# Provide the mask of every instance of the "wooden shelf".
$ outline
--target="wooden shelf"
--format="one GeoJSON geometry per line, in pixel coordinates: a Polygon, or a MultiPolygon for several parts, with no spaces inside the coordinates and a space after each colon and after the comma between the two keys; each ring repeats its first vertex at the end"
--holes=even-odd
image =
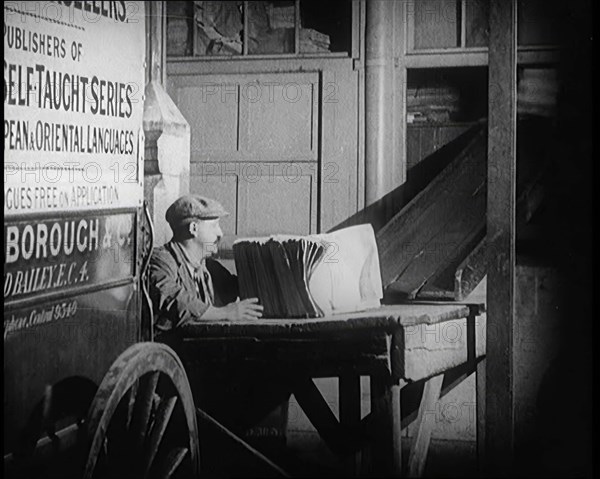
{"type": "Polygon", "coordinates": [[[426,128],[454,127],[469,127],[475,125],[480,122],[476,120],[471,121],[455,121],[435,123],[427,122],[411,123],[407,123],[407,129],[426,128]]]}

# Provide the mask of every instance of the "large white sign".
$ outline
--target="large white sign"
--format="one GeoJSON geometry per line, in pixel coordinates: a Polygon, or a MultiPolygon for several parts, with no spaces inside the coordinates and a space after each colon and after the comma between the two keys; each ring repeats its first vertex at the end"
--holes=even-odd
{"type": "Polygon", "coordinates": [[[50,211],[67,211],[141,206],[143,199],[143,134],[142,125],[144,82],[145,31],[144,2],[98,1],[27,2],[4,2],[4,214],[11,215],[50,211]]]}

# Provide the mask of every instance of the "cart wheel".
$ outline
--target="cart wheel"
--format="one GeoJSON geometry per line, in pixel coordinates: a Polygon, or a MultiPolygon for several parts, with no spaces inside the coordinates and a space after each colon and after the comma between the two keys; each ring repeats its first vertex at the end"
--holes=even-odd
{"type": "Polygon", "coordinates": [[[87,424],[88,452],[83,477],[87,479],[98,478],[165,478],[197,477],[199,469],[199,448],[197,424],[193,399],[187,376],[180,360],[172,349],[161,343],[139,343],[132,346],[119,356],[105,376],[90,408],[87,424]]]}

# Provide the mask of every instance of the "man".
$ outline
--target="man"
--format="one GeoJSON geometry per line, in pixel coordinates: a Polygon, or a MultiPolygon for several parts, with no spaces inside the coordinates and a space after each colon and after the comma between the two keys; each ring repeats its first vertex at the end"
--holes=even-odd
{"type": "MultiPolygon", "coordinates": [[[[150,293],[153,303],[155,330],[160,336],[159,340],[173,346],[185,363],[194,365],[185,369],[193,389],[195,403],[229,428],[239,434],[259,420],[262,415],[282,400],[281,394],[271,397],[270,391],[279,383],[263,372],[237,363],[228,365],[227,360],[215,369],[213,362],[203,365],[194,363],[193,345],[189,350],[182,344],[177,330],[187,324],[209,320],[250,320],[262,317],[263,308],[256,297],[239,301],[237,278],[210,256],[217,251],[217,246],[222,236],[219,219],[228,214],[218,201],[196,195],[187,195],[178,199],[168,208],[165,217],[173,232],[173,239],[153,252],[150,264],[150,293]],[[261,408],[255,409],[255,404],[260,404],[261,408]]],[[[285,392],[283,400],[290,394],[285,392]]]]}
{"type": "Polygon", "coordinates": [[[156,332],[170,331],[189,323],[208,320],[247,320],[261,317],[263,308],[256,297],[239,301],[238,294],[237,278],[210,256],[217,251],[217,246],[222,236],[219,219],[228,214],[219,202],[197,195],[187,195],[178,199],[168,208],[165,217],[173,232],[173,239],[153,252],[150,264],[150,293],[153,305],[156,332]]]}

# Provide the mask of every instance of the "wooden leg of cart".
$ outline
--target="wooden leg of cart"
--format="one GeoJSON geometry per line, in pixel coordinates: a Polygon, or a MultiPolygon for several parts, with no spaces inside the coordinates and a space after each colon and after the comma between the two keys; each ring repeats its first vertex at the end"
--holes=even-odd
{"type": "Polygon", "coordinates": [[[417,428],[417,433],[412,443],[408,460],[408,477],[422,477],[427,457],[431,435],[435,421],[435,411],[436,404],[439,398],[444,375],[440,374],[429,379],[425,383],[423,393],[416,420],[417,428]]]}

